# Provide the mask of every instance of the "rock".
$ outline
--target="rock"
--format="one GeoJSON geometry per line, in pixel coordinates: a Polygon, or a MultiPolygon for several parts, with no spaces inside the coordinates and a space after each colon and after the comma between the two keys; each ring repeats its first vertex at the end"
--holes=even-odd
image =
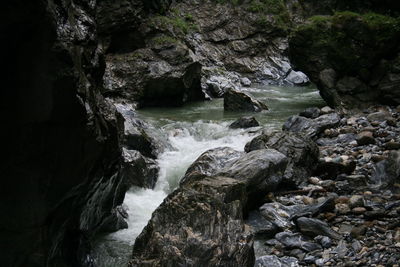
{"type": "Polygon", "coordinates": [[[208,93],[213,97],[219,98],[223,97],[226,91],[227,91],[231,88],[233,88],[237,89],[237,85],[228,77],[222,76],[217,76],[213,75],[206,80],[207,90],[208,93]]]}
{"type": "Polygon", "coordinates": [[[222,148],[217,148],[209,150],[205,152],[201,155],[190,165],[180,183],[184,183],[189,180],[194,179],[200,174],[212,176],[222,169],[231,162],[236,160],[241,157],[245,153],[240,152],[228,147],[220,147],[222,148]]]}
{"type": "Polygon", "coordinates": [[[350,174],[355,170],[356,166],[356,162],[354,161],[337,162],[327,159],[324,158],[318,162],[318,164],[314,174],[325,179],[336,179],[337,176],[341,174],[350,174]]]}
{"type": "Polygon", "coordinates": [[[306,181],[316,166],[318,160],[319,150],[316,144],[309,138],[302,133],[286,132],[271,132],[273,133],[264,132],[263,134],[253,139],[253,140],[246,144],[245,149],[246,152],[265,148],[276,149],[288,158],[288,164],[284,176],[284,183],[297,186],[306,181]]]}
{"type": "Polygon", "coordinates": [[[343,203],[339,203],[335,205],[335,211],[340,214],[346,214],[350,212],[350,207],[346,204],[343,203]]]}
{"type": "Polygon", "coordinates": [[[224,110],[227,111],[239,111],[256,112],[260,112],[264,110],[268,110],[268,107],[263,103],[253,98],[247,94],[234,89],[228,89],[224,95],[224,110]]]}
{"type": "Polygon", "coordinates": [[[362,226],[354,227],[351,229],[351,236],[355,238],[358,238],[364,235],[367,230],[367,227],[364,225],[360,225],[362,226]]]}
{"type": "Polygon", "coordinates": [[[390,113],[381,111],[377,112],[375,112],[368,115],[367,118],[370,122],[376,121],[381,122],[387,121],[388,120],[393,119],[393,118],[390,113]]]}
{"type": "Polygon", "coordinates": [[[240,79],[241,84],[246,87],[250,87],[252,83],[251,82],[248,78],[244,77],[240,79]]]}
{"type": "Polygon", "coordinates": [[[310,81],[308,77],[303,73],[304,72],[291,70],[290,72],[285,79],[288,82],[294,85],[302,86],[307,85],[311,82],[310,81]]]}
{"type": "Polygon", "coordinates": [[[265,219],[258,211],[251,211],[248,216],[246,223],[247,224],[251,227],[251,231],[256,237],[263,238],[271,238],[275,236],[275,234],[279,232],[279,227],[269,220],[265,219]]]}
{"type": "Polygon", "coordinates": [[[338,240],[342,238],[339,234],[331,229],[328,224],[320,220],[311,218],[301,217],[296,220],[296,223],[298,227],[301,232],[312,237],[314,237],[320,235],[328,236],[329,237],[338,240]]]}
{"type": "Polygon", "coordinates": [[[375,144],[375,138],[373,137],[373,133],[369,131],[362,131],[364,132],[360,132],[357,136],[357,141],[358,145],[362,145],[375,144]]]}
{"type": "Polygon", "coordinates": [[[326,236],[323,236],[319,235],[314,238],[323,248],[328,248],[332,247],[333,243],[331,239],[332,238],[330,238],[326,236]]]}
{"type": "Polygon", "coordinates": [[[257,258],[254,267],[299,267],[298,261],[296,258],[292,257],[278,257],[274,255],[266,255],[268,256],[264,256],[257,258]]]}
{"type": "Polygon", "coordinates": [[[322,108],[321,109],[321,114],[323,115],[331,113],[335,112],[334,111],[331,107],[327,106],[326,106],[322,108]]]}
{"type": "Polygon", "coordinates": [[[298,116],[302,116],[307,118],[314,119],[320,116],[321,114],[321,110],[319,108],[315,107],[310,107],[312,108],[308,108],[298,114],[300,115],[298,116]]]}
{"type": "Polygon", "coordinates": [[[103,222],[100,227],[102,232],[114,232],[119,230],[128,228],[128,224],[125,219],[128,219],[128,215],[126,209],[128,208],[123,205],[115,207],[112,211],[111,215],[106,218],[103,222]]]}
{"type": "Polygon", "coordinates": [[[398,183],[400,179],[400,151],[391,151],[389,155],[388,159],[380,161],[375,165],[374,170],[371,176],[371,181],[374,187],[383,188],[390,188],[394,183],[398,183]]]}
{"type": "Polygon", "coordinates": [[[385,149],[390,150],[399,150],[400,148],[400,143],[398,142],[392,141],[388,141],[390,142],[385,143],[385,146],[384,144],[385,149]]]}
{"type": "MultiPolygon", "coordinates": [[[[289,41],[291,62],[307,74],[311,81],[317,85],[323,99],[331,106],[350,108],[365,107],[377,103],[398,105],[400,98],[400,91],[398,87],[399,77],[397,67],[400,60],[398,44],[400,31],[396,29],[397,21],[395,17],[382,15],[381,19],[374,25],[374,29],[370,29],[370,17],[364,13],[360,9],[356,9],[359,14],[355,13],[338,12],[321,20],[310,19],[294,31],[289,41]],[[380,41],[382,30],[385,34],[385,43],[381,45],[380,41]],[[389,61],[386,56],[388,50],[394,55],[389,61]],[[338,44],[339,35],[342,41],[338,44]],[[349,42],[354,45],[349,47],[349,42]],[[358,29],[353,31],[348,29],[358,29]]],[[[349,10],[348,6],[342,10],[349,10]]]]}
{"type": "Polygon", "coordinates": [[[291,221],[294,215],[301,213],[305,209],[305,205],[299,205],[285,206],[278,202],[271,203],[267,203],[259,208],[261,215],[270,222],[277,226],[281,229],[287,229],[291,227],[292,223],[291,221]]]}
{"type": "Polygon", "coordinates": [[[128,150],[125,148],[123,148],[123,160],[121,168],[121,175],[128,188],[132,186],[135,186],[147,188],[154,188],[157,180],[158,174],[159,169],[155,160],[148,158],[144,157],[140,152],[133,150],[128,150]]]}
{"type": "Polygon", "coordinates": [[[204,266],[208,265],[219,266],[233,265],[238,266],[254,266],[254,254],[252,237],[245,227],[243,220],[242,210],[246,200],[246,187],[244,183],[230,178],[222,177],[205,177],[194,182],[189,182],[181,186],[166,198],[153,214],[148,224],[137,238],[133,248],[132,258],[127,266],[140,266],[144,265],[163,266],[173,266],[191,264],[198,266],[204,266]]]}
{"type": "Polygon", "coordinates": [[[363,207],[364,205],[364,197],[361,195],[355,195],[351,196],[349,200],[349,204],[351,208],[359,207],[363,207]]]}
{"type": "Polygon", "coordinates": [[[339,115],[336,113],[332,113],[320,116],[314,120],[298,116],[297,115],[289,117],[283,126],[283,130],[295,132],[304,132],[311,138],[315,137],[326,129],[331,128],[338,126],[340,119],[339,115]]]}
{"type": "Polygon", "coordinates": [[[259,126],[259,124],[257,120],[253,117],[242,117],[238,119],[231,124],[230,124],[229,128],[234,128],[232,129],[241,128],[246,128],[255,127],[259,126]]]}
{"type": "Polygon", "coordinates": [[[138,102],[140,107],[153,106],[179,106],[188,101],[193,100],[201,100],[205,98],[204,94],[201,87],[201,72],[202,66],[193,55],[193,53],[184,43],[169,36],[162,34],[158,36],[152,36],[152,39],[147,41],[150,47],[141,48],[124,53],[114,54],[107,55],[104,86],[110,96],[121,96],[125,99],[138,102]]]}
{"type": "Polygon", "coordinates": [[[72,266],[87,266],[92,241],[101,230],[101,226],[108,217],[112,215],[114,208],[122,203],[125,194],[118,171],[121,157],[121,140],[123,121],[115,109],[103,96],[101,92],[105,62],[97,32],[96,2],[30,1],[17,0],[2,8],[3,17],[0,32],[8,41],[4,42],[2,62],[7,67],[3,72],[2,86],[11,90],[2,90],[1,97],[2,129],[9,129],[1,134],[1,148],[7,159],[1,161],[0,211],[8,215],[1,220],[1,266],[72,266]]]}
{"type": "Polygon", "coordinates": [[[225,167],[221,169],[218,175],[229,177],[237,180],[242,181],[246,184],[247,191],[251,194],[265,194],[265,192],[270,192],[276,189],[282,180],[283,174],[287,165],[287,158],[281,153],[272,149],[261,149],[244,154],[236,160],[230,162],[225,167]]]}
{"type": "Polygon", "coordinates": [[[298,233],[284,232],[282,232],[275,235],[275,239],[282,243],[286,248],[298,248],[303,250],[307,252],[310,252],[321,249],[321,246],[315,243],[310,239],[305,237],[298,233]]]}

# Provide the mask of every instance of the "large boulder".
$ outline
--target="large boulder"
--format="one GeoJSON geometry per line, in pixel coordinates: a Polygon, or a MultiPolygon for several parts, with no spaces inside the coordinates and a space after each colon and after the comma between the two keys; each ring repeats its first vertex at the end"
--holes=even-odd
{"type": "Polygon", "coordinates": [[[288,164],[284,176],[283,182],[288,185],[295,185],[297,186],[306,181],[313,171],[318,161],[319,155],[319,151],[318,147],[314,141],[303,133],[291,132],[264,132],[262,135],[258,136],[245,145],[245,152],[268,148],[271,149],[275,149],[285,155],[288,159],[288,164]]]}
{"type": "Polygon", "coordinates": [[[221,147],[219,148],[212,149],[205,152],[201,155],[190,165],[180,183],[184,183],[192,179],[196,179],[200,173],[200,175],[214,175],[228,164],[236,160],[244,154],[244,153],[233,149],[229,147],[221,147]]]}
{"type": "Polygon", "coordinates": [[[400,34],[399,19],[393,17],[371,13],[362,15],[350,12],[340,12],[330,16],[319,16],[313,17],[303,25],[299,26],[295,31],[290,41],[290,53],[292,62],[309,76],[312,82],[316,83],[324,100],[331,106],[358,107],[366,106],[372,103],[393,104],[400,104],[400,71],[399,67],[400,57],[400,34]]]}
{"type": "Polygon", "coordinates": [[[252,237],[243,221],[242,209],[246,202],[246,187],[243,182],[230,178],[218,176],[212,177],[204,176],[196,181],[186,183],[169,195],[153,214],[148,224],[136,240],[133,249],[132,258],[128,266],[248,266],[254,267],[254,254],[252,237]]]}
{"type": "Polygon", "coordinates": [[[239,111],[256,112],[260,112],[264,110],[268,110],[268,107],[263,103],[255,99],[249,95],[245,93],[235,89],[230,89],[225,92],[224,97],[224,110],[227,111],[239,111]]]}

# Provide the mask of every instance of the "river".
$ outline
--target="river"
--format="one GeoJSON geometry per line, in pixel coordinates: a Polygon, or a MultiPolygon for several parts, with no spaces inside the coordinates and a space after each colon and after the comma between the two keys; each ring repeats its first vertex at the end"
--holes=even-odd
{"type": "Polygon", "coordinates": [[[243,151],[244,145],[256,135],[256,131],[261,128],[280,129],[285,120],[290,116],[298,113],[308,107],[325,105],[314,87],[253,86],[244,90],[268,105],[269,110],[261,113],[223,112],[223,99],[217,99],[210,101],[190,103],[178,108],[150,108],[138,110],[138,116],[152,125],[159,135],[166,139],[170,146],[167,150],[162,153],[157,160],[160,170],[158,181],[154,189],[131,188],[126,194],[124,203],[128,208],[129,219],[128,228],[101,237],[95,242],[94,255],[97,267],[113,267],[126,266],[135,240],[151,217],[152,213],[169,193],[175,189],[190,164],[200,155],[207,150],[218,147],[226,146],[243,151]],[[228,127],[237,117],[252,115],[259,121],[261,126],[244,130],[240,129],[234,130],[228,127]]]}

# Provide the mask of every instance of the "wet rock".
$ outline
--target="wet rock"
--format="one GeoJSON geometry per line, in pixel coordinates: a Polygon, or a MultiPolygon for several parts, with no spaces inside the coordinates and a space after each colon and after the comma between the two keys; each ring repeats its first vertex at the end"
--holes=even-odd
{"type": "Polygon", "coordinates": [[[189,180],[194,179],[200,174],[209,175],[213,175],[222,169],[231,162],[236,160],[244,154],[243,152],[240,152],[228,147],[220,147],[222,148],[217,148],[209,150],[205,152],[201,155],[190,165],[186,172],[184,177],[181,179],[180,183],[184,183],[189,180]]]}
{"type": "Polygon", "coordinates": [[[313,242],[312,241],[311,239],[307,238],[302,235],[298,233],[286,232],[282,232],[275,235],[275,239],[282,243],[286,248],[298,248],[303,250],[307,252],[318,250],[322,248],[321,246],[313,242]]]}
{"type": "Polygon", "coordinates": [[[132,186],[135,186],[147,188],[154,188],[157,180],[158,174],[159,169],[155,160],[145,157],[138,151],[130,150],[123,148],[123,161],[121,167],[121,175],[128,188],[132,186]]]}
{"type": "Polygon", "coordinates": [[[246,87],[250,87],[252,83],[251,82],[248,78],[244,77],[240,79],[241,84],[246,87]]]}
{"type": "Polygon", "coordinates": [[[321,109],[321,114],[326,114],[333,113],[334,111],[334,109],[330,108],[332,107],[326,106],[322,108],[321,109]]]}
{"type": "Polygon", "coordinates": [[[213,97],[220,98],[224,96],[225,92],[229,90],[231,88],[237,88],[237,86],[229,77],[221,76],[216,76],[212,75],[214,76],[209,77],[206,82],[207,88],[207,92],[213,97]]]}
{"type": "Polygon", "coordinates": [[[296,205],[286,206],[278,202],[273,203],[267,203],[259,208],[261,215],[266,219],[275,225],[276,225],[281,229],[288,229],[293,225],[291,221],[293,216],[296,214],[302,213],[306,205],[296,205]]]}
{"type": "Polygon", "coordinates": [[[377,163],[371,176],[371,181],[375,187],[382,188],[386,188],[398,182],[400,178],[400,151],[391,151],[388,159],[381,161],[377,163]]]}
{"type": "Polygon", "coordinates": [[[288,164],[284,174],[284,180],[283,182],[289,185],[299,185],[305,181],[311,174],[315,167],[318,160],[319,151],[317,145],[309,138],[302,133],[284,132],[274,132],[270,133],[266,132],[246,144],[245,149],[246,152],[264,148],[276,149],[288,158],[288,164]]]}
{"type": "Polygon", "coordinates": [[[271,238],[275,236],[275,234],[279,232],[279,227],[269,220],[265,219],[258,211],[251,211],[248,216],[246,220],[246,224],[248,224],[251,228],[252,234],[253,232],[255,236],[262,238],[271,238]]]}
{"type": "Polygon", "coordinates": [[[315,107],[310,107],[312,108],[308,108],[303,111],[299,113],[299,115],[307,118],[314,119],[320,116],[321,112],[321,110],[319,108],[315,107]]]}
{"type": "Polygon", "coordinates": [[[292,257],[278,257],[274,255],[266,255],[268,256],[264,256],[257,258],[254,267],[297,267],[299,266],[298,261],[296,258],[292,257]]]}
{"type": "Polygon", "coordinates": [[[373,133],[369,131],[361,131],[357,136],[357,141],[358,145],[359,145],[363,146],[361,145],[375,144],[375,138],[373,137],[373,133]]]}
{"type": "Polygon", "coordinates": [[[127,266],[151,265],[156,266],[173,266],[189,264],[201,266],[211,265],[216,266],[236,265],[249,267],[254,265],[254,254],[252,237],[244,225],[242,211],[246,201],[246,187],[244,183],[230,178],[222,177],[205,177],[194,182],[189,182],[180,187],[167,197],[154,213],[148,224],[137,238],[133,248],[132,258],[127,266]]]}
{"type": "Polygon", "coordinates": [[[304,132],[310,137],[315,137],[326,129],[336,127],[340,121],[340,116],[336,113],[331,113],[320,116],[314,120],[299,116],[292,116],[287,120],[283,126],[283,130],[295,132],[304,132]]]}
{"type": "Polygon", "coordinates": [[[329,237],[335,239],[341,239],[342,237],[336,232],[331,229],[328,224],[323,221],[317,219],[302,217],[301,217],[296,220],[296,223],[300,231],[305,234],[314,237],[320,235],[328,236],[329,237]]]}
{"type": "Polygon", "coordinates": [[[118,206],[112,210],[111,215],[109,216],[105,219],[100,227],[102,232],[114,232],[119,230],[128,228],[128,224],[126,220],[128,219],[127,209],[128,208],[123,205],[119,206],[118,206]]]}
{"type": "Polygon", "coordinates": [[[317,167],[315,171],[315,175],[319,176],[326,179],[336,179],[337,176],[341,174],[350,174],[355,170],[356,166],[356,162],[354,161],[346,161],[342,162],[334,161],[328,158],[329,159],[325,158],[319,161],[317,167]]]}
{"type": "Polygon", "coordinates": [[[257,120],[253,117],[242,117],[238,119],[231,124],[230,123],[229,127],[234,129],[239,128],[246,128],[255,127],[259,126],[259,124],[257,120]]]}
{"type": "Polygon", "coordinates": [[[244,154],[236,160],[230,162],[217,174],[222,176],[231,177],[239,181],[243,181],[246,185],[248,192],[252,194],[258,194],[268,192],[275,190],[282,180],[283,174],[287,165],[287,158],[281,153],[272,149],[261,149],[244,154]]]}
{"type": "Polygon", "coordinates": [[[290,72],[285,79],[288,82],[294,85],[302,86],[307,85],[310,83],[309,78],[303,73],[304,72],[291,70],[290,72]]]}
{"type": "Polygon", "coordinates": [[[229,89],[224,95],[224,110],[229,111],[239,111],[256,112],[260,112],[264,110],[268,110],[268,107],[263,103],[255,99],[249,95],[243,92],[233,89],[229,89]]]}

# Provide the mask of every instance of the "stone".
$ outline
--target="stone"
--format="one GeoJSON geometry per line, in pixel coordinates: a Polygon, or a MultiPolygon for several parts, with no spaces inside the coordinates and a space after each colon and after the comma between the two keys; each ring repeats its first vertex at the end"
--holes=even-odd
{"type": "Polygon", "coordinates": [[[312,108],[308,108],[303,111],[299,113],[299,115],[307,118],[314,119],[320,116],[321,112],[321,110],[319,108],[315,107],[310,107],[312,108]]]}
{"type": "Polygon", "coordinates": [[[370,122],[374,121],[383,122],[387,120],[389,120],[393,118],[390,113],[382,111],[378,111],[367,115],[367,118],[370,122]]]}
{"type": "Polygon", "coordinates": [[[260,112],[264,110],[268,110],[268,107],[263,103],[255,99],[249,95],[243,92],[234,89],[230,89],[225,92],[224,97],[224,110],[227,111],[239,111],[256,112],[260,112]]]}
{"type": "Polygon", "coordinates": [[[233,149],[229,147],[222,147],[209,150],[200,155],[189,167],[180,182],[181,184],[187,181],[192,179],[196,179],[199,175],[210,175],[210,176],[214,175],[223,168],[231,162],[236,160],[242,156],[244,153],[233,149]]]}
{"type": "Polygon", "coordinates": [[[325,115],[326,114],[333,113],[334,111],[331,107],[327,106],[326,106],[322,108],[321,109],[321,114],[325,115]]]}
{"type": "Polygon", "coordinates": [[[244,77],[240,79],[240,81],[242,85],[246,87],[250,87],[252,83],[248,78],[244,77]]]}
{"type": "Polygon", "coordinates": [[[346,214],[350,212],[350,208],[347,204],[343,204],[339,203],[335,205],[335,209],[337,213],[338,212],[340,214],[346,214]]]}
{"type": "Polygon", "coordinates": [[[246,187],[244,183],[230,178],[217,176],[213,177],[203,176],[203,178],[193,182],[189,182],[181,186],[166,198],[153,214],[148,224],[137,238],[133,248],[132,258],[127,266],[140,266],[146,264],[150,264],[154,266],[164,266],[168,265],[175,266],[188,263],[199,266],[211,265],[216,266],[224,266],[232,264],[239,266],[254,266],[254,253],[252,237],[244,224],[242,210],[246,200],[246,187]]]}
{"type": "Polygon", "coordinates": [[[229,128],[237,129],[238,128],[248,128],[255,127],[259,126],[259,124],[257,120],[253,117],[242,117],[238,119],[231,124],[230,123],[229,128]]]}
{"type": "Polygon", "coordinates": [[[314,238],[314,240],[315,240],[324,248],[328,248],[332,247],[333,243],[331,239],[332,238],[330,238],[326,236],[323,236],[319,235],[314,238]]]}
{"type": "Polygon", "coordinates": [[[315,137],[326,129],[331,128],[337,127],[341,119],[337,113],[331,113],[320,116],[314,120],[299,116],[295,115],[290,117],[283,126],[283,130],[295,132],[304,132],[311,138],[315,137]]]}
{"type": "Polygon", "coordinates": [[[279,232],[279,227],[269,220],[268,220],[261,215],[260,212],[256,211],[250,211],[250,212],[247,219],[246,220],[246,224],[247,224],[251,227],[251,231],[256,237],[261,238],[271,238],[275,236],[275,234],[279,232]]]}
{"type": "Polygon", "coordinates": [[[261,149],[246,153],[236,160],[230,162],[218,172],[218,175],[229,177],[242,181],[246,184],[247,191],[251,194],[254,194],[260,196],[266,193],[275,190],[282,180],[283,174],[287,165],[287,157],[278,151],[271,149],[261,149]]]}
{"type": "Polygon", "coordinates": [[[303,73],[304,72],[291,70],[287,76],[286,75],[285,81],[286,81],[294,85],[301,86],[308,85],[310,82],[309,78],[303,73]]]}
{"type": "Polygon", "coordinates": [[[349,202],[349,206],[352,208],[359,207],[363,207],[364,205],[364,197],[361,195],[354,195],[350,197],[349,202]]]}
{"type": "Polygon", "coordinates": [[[388,141],[390,142],[385,143],[385,146],[384,144],[385,149],[390,150],[399,150],[400,148],[400,143],[398,142],[392,141],[388,141]]]}
{"type": "Polygon", "coordinates": [[[157,180],[158,174],[159,169],[155,160],[148,158],[144,157],[140,152],[133,150],[129,150],[123,147],[123,161],[121,165],[121,171],[120,171],[122,178],[128,187],[135,186],[147,188],[154,188],[157,180]]]}
{"type": "Polygon", "coordinates": [[[381,188],[390,188],[394,184],[399,182],[400,178],[400,151],[391,151],[389,155],[388,159],[380,161],[375,165],[374,170],[371,176],[371,181],[374,187],[381,188]]]}
{"type": "Polygon", "coordinates": [[[373,133],[369,131],[361,131],[357,136],[357,141],[358,145],[364,145],[375,144],[375,138],[373,137],[373,133]]]}
{"type": "Polygon", "coordinates": [[[320,220],[311,218],[301,217],[296,220],[296,223],[300,231],[304,234],[309,235],[313,237],[320,235],[328,236],[329,237],[337,240],[343,238],[339,234],[331,229],[328,224],[320,220]]]}
{"type": "Polygon", "coordinates": [[[307,238],[298,233],[286,232],[281,232],[275,235],[275,239],[282,243],[286,248],[291,248],[289,249],[297,248],[301,249],[307,252],[311,252],[322,248],[319,244],[312,242],[312,239],[307,238]]]}
{"type": "Polygon", "coordinates": [[[318,161],[319,150],[317,145],[308,137],[302,133],[286,132],[264,132],[264,133],[256,137],[246,144],[245,149],[246,153],[254,150],[266,148],[275,149],[285,155],[288,160],[288,164],[284,174],[283,182],[289,185],[293,185],[297,186],[306,181],[314,169],[318,161]]]}
{"type": "Polygon", "coordinates": [[[266,255],[268,256],[264,256],[257,258],[254,267],[299,267],[298,261],[296,258],[292,257],[278,257],[274,255],[266,255]]]}

